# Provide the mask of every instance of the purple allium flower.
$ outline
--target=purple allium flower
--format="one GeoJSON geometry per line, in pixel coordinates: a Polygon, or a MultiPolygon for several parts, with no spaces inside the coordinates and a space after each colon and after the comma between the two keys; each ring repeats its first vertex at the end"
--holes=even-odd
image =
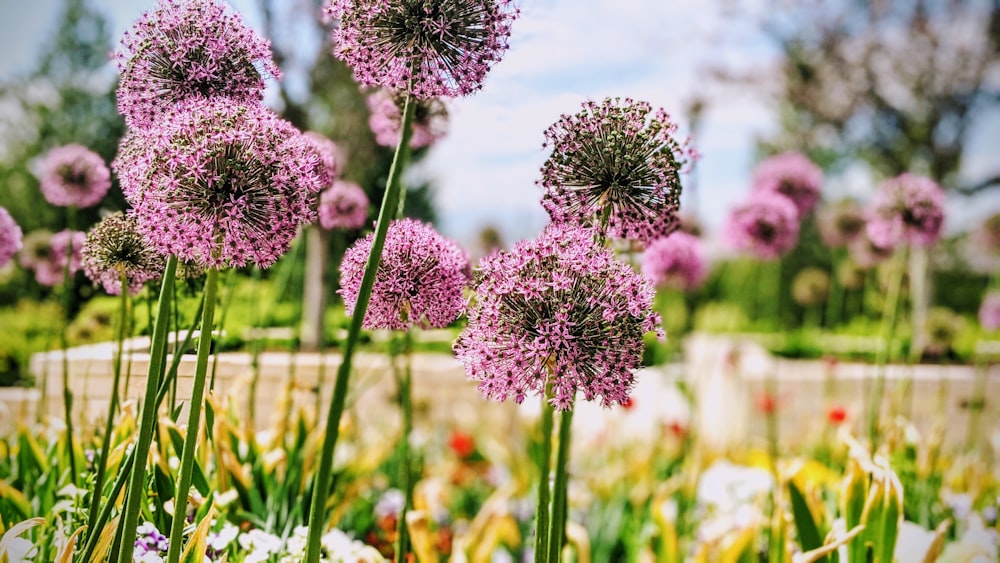
{"type": "Polygon", "coordinates": [[[511,251],[500,251],[483,259],[474,284],[476,296],[468,312],[468,324],[455,343],[455,351],[470,378],[479,382],[478,389],[488,397],[500,401],[511,398],[520,403],[528,393],[543,394],[549,381],[553,390],[552,404],[560,410],[571,410],[578,390],[589,400],[599,399],[605,407],[626,402],[634,385],[634,371],[641,366],[645,333],[658,329],[660,317],[651,310],[654,290],[649,281],[615,258],[613,252],[595,240],[595,230],[562,223],[549,225],[535,240],[518,242],[511,251]]]}
{"type": "Polygon", "coordinates": [[[650,104],[629,99],[609,98],[600,103],[588,101],[577,115],[564,115],[545,132],[545,146],[553,148],[552,154],[542,167],[542,179],[538,182],[545,190],[542,203],[553,221],[601,228],[611,237],[647,242],[669,234],[676,229],[681,185],[679,176],[686,159],[685,149],[674,139],[677,127],[663,109],[653,112],[650,104]]]}
{"type": "Polygon", "coordinates": [[[479,89],[492,65],[498,62],[507,48],[512,23],[519,12],[512,0],[443,0],[432,2],[421,0],[328,0],[323,15],[336,22],[332,35],[333,53],[354,69],[356,81],[365,86],[380,86],[402,92],[408,91],[418,98],[424,99],[440,96],[464,96],[479,89]]]}
{"type": "MultiPolygon", "coordinates": [[[[403,99],[386,89],[380,89],[367,97],[366,101],[369,111],[369,125],[375,136],[375,140],[379,145],[391,147],[398,145],[401,136],[402,108],[403,99]]],[[[414,149],[429,146],[447,134],[448,120],[448,111],[443,101],[438,97],[424,100],[415,100],[415,104],[410,147],[414,149]]]]}
{"type": "Polygon", "coordinates": [[[800,224],[797,208],[789,198],[775,192],[760,191],[754,192],[750,201],[736,208],[732,213],[726,226],[725,235],[732,246],[739,250],[748,251],[760,260],[774,260],[792,249],[797,243],[800,224]]]}
{"type": "Polygon", "coordinates": [[[867,228],[870,238],[881,246],[886,247],[910,244],[927,247],[932,245],[939,239],[944,218],[945,194],[937,183],[925,177],[905,173],[882,183],[874,199],[871,215],[867,228]]]}
{"type": "Polygon", "coordinates": [[[0,268],[8,263],[14,255],[18,253],[22,247],[22,231],[9,213],[5,208],[0,207],[0,268]]]}
{"type": "Polygon", "coordinates": [[[147,554],[158,555],[166,555],[169,548],[169,539],[158,530],[155,525],[149,522],[145,522],[137,528],[136,533],[135,548],[134,557],[138,559],[147,554]]]}
{"type": "Polygon", "coordinates": [[[320,227],[328,230],[337,229],[351,230],[363,227],[368,217],[369,200],[360,186],[355,183],[342,180],[336,180],[331,187],[320,193],[318,211],[320,227]]]}
{"type": "Polygon", "coordinates": [[[151,127],[160,114],[174,104],[193,98],[205,98],[223,95],[241,103],[259,103],[263,98],[264,76],[280,77],[281,73],[271,60],[270,43],[243,24],[241,17],[221,2],[214,0],[161,0],[156,9],[141,16],[122,40],[122,50],[116,53],[120,76],[117,94],[119,111],[132,127],[151,127]]]}
{"type": "Polygon", "coordinates": [[[649,244],[644,252],[641,273],[655,285],[669,287],[674,289],[691,290],[697,288],[704,282],[707,272],[700,240],[696,236],[680,231],[676,231],[666,237],[658,239],[649,244]]]}
{"type": "Polygon", "coordinates": [[[108,294],[119,295],[122,289],[122,276],[125,276],[129,294],[137,294],[145,282],[160,277],[165,265],[165,257],[156,251],[136,229],[135,217],[119,212],[106,217],[87,234],[82,250],[82,259],[85,274],[96,284],[101,285],[108,294]]]}
{"type": "Polygon", "coordinates": [[[345,162],[345,158],[341,150],[333,141],[318,133],[312,131],[304,132],[304,136],[308,144],[310,144],[320,157],[320,180],[325,188],[330,186],[334,181],[343,171],[345,162]]]}
{"type": "Polygon", "coordinates": [[[804,155],[793,152],[786,152],[771,157],[761,162],[754,171],[753,180],[754,190],[776,192],[786,196],[796,205],[800,219],[811,213],[819,200],[823,179],[823,171],[804,155]]]}
{"type": "Polygon", "coordinates": [[[111,187],[110,172],[105,162],[98,154],[79,144],[70,144],[52,149],[46,154],[41,163],[39,177],[41,191],[46,201],[55,206],[85,208],[98,204],[111,187]]]}
{"type": "Polygon", "coordinates": [[[892,246],[882,246],[870,237],[869,231],[866,228],[855,240],[850,243],[848,247],[850,255],[855,264],[864,269],[870,269],[893,256],[895,248],[892,246]]]}
{"type": "Polygon", "coordinates": [[[33,270],[38,283],[48,286],[55,286],[63,283],[68,260],[70,276],[74,274],[82,268],[81,250],[85,239],[85,232],[65,230],[51,235],[46,231],[36,231],[26,236],[24,248],[19,258],[22,266],[33,270]]]}
{"type": "MultiPolygon", "coordinates": [[[[442,328],[459,316],[464,306],[463,290],[468,280],[467,271],[468,257],[458,245],[437,233],[431,226],[412,219],[401,219],[389,225],[369,304],[363,326],[370,329],[380,328],[402,330],[415,326],[423,328],[442,328]]],[[[362,278],[374,238],[373,233],[358,241],[345,252],[341,265],[341,289],[337,292],[343,297],[347,314],[353,314],[359,294],[362,278]]]]}
{"type": "Polygon", "coordinates": [[[1000,290],[992,290],[985,295],[978,313],[979,322],[984,329],[990,331],[1000,330],[1000,290]]]}
{"type": "Polygon", "coordinates": [[[821,239],[828,248],[839,248],[847,246],[860,237],[863,237],[867,222],[863,209],[857,201],[850,199],[843,199],[833,204],[822,207],[817,216],[817,225],[821,239]]]}
{"type": "Polygon", "coordinates": [[[138,230],[161,252],[212,268],[241,267],[251,262],[266,268],[288,249],[299,225],[313,221],[312,200],[322,187],[318,153],[295,128],[261,105],[242,105],[223,97],[185,102],[150,129],[131,129],[124,139],[114,164],[126,198],[133,207],[138,230]]]}

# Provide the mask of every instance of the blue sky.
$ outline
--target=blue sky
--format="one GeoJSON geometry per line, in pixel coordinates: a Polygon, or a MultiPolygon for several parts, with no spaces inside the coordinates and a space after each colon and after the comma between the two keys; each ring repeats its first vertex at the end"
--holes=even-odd
{"type": "MultiPolygon", "coordinates": [[[[583,100],[620,96],[646,100],[672,114],[687,135],[686,107],[696,94],[709,100],[696,144],[703,157],[696,172],[697,195],[687,190],[681,207],[696,214],[713,235],[729,210],[747,194],[755,138],[771,131],[776,121],[768,105],[746,92],[719,87],[704,76],[707,63],[766,68],[775,55],[749,24],[735,22],[713,3],[700,0],[618,0],[613,4],[600,0],[523,0],[521,18],[516,22],[508,54],[491,72],[481,93],[451,102],[451,134],[434,147],[415,174],[434,182],[442,231],[469,244],[480,227],[488,223],[499,227],[508,241],[533,236],[548,221],[539,204],[538,171],[547,154],[541,148],[544,130],[563,113],[575,113],[583,100]]],[[[29,66],[33,52],[51,35],[58,0],[0,0],[4,17],[0,21],[0,76],[8,76],[29,66]]],[[[1000,116],[989,116],[973,134],[976,149],[965,165],[969,178],[989,172],[1000,152],[1000,116]]],[[[152,0],[93,0],[111,19],[116,40],[138,15],[155,4],[152,0]]],[[[966,220],[949,222],[951,230],[1000,210],[1000,193],[970,201],[955,201],[954,213],[966,220]]],[[[861,173],[830,182],[827,190],[837,193],[863,193],[870,182],[861,173]]],[[[254,25],[253,0],[239,0],[232,3],[254,25]]]]}

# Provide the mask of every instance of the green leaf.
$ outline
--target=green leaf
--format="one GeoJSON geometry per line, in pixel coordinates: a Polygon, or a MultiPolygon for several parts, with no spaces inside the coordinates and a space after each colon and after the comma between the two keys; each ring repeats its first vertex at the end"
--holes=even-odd
{"type": "MultiPolygon", "coordinates": [[[[797,539],[804,553],[823,546],[822,537],[805,497],[791,479],[788,484],[793,515],[797,531],[797,539]]],[[[815,561],[822,563],[827,563],[827,558],[823,556],[815,561]]]]}

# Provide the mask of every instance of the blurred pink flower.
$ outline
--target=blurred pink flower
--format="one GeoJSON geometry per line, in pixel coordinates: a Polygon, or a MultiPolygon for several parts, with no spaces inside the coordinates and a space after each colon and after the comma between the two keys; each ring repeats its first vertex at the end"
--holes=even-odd
{"type": "Polygon", "coordinates": [[[820,198],[823,179],[822,170],[804,155],[794,152],[786,152],[771,157],[761,162],[757,167],[753,176],[753,185],[755,190],[777,192],[787,197],[795,204],[800,219],[812,212],[820,198]]]}
{"type": "Polygon", "coordinates": [[[641,269],[643,275],[655,285],[684,290],[696,289],[704,282],[707,272],[701,241],[696,237],[681,231],[676,231],[666,237],[658,239],[649,244],[644,253],[641,269]]]}
{"type": "Polygon", "coordinates": [[[98,154],[79,144],[70,144],[50,150],[44,157],[41,164],[39,178],[41,191],[46,201],[55,206],[84,208],[96,205],[104,198],[111,186],[110,172],[106,163],[98,154]]]}
{"type": "Polygon", "coordinates": [[[797,208],[790,199],[776,192],[760,191],[752,194],[750,201],[736,208],[731,214],[725,228],[725,236],[733,248],[747,252],[759,259],[768,261],[775,260],[792,249],[797,244],[800,224],[797,208]]]}
{"type": "Polygon", "coordinates": [[[0,267],[5,266],[11,259],[22,247],[23,232],[5,208],[0,207],[0,267]]]}

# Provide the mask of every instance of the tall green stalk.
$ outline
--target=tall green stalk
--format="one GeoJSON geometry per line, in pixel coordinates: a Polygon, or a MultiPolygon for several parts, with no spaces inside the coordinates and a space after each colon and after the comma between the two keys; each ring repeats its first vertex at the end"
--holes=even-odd
{"type": "Polygon", "coordinates": [[[878,423],[884,392],[887,364],[892,346],[894,329],[902,283],[904,262],[902,258],[905,254],[897,252],[893,259],[888,265],[892,268],[889,288],[883,313],[880,330],[881,341],[876,360],[877,373],[869,405],[869,434],[870,450],[874,452],[876,448],[878,432],[878,423]]]}
{"type": "Polygon", "coordinates": [[[320,540],[326,524],[326,505],[330,490],[334,451],[339,435],[339,422],[344,410],[353,355],[370,299],[390,220],[397,210],[401,185],[402,164],[406,161],[405,154],[409,149],[415,105],[411,102],[411,97],[408,93],[405,99],[401,129],[401,136],[391,167],[377,223],[371,250],[359,290],[359,294],[343,351],[343,358],[338,370],[325,427],[325,434],[317,471],[313,479],[305,563],[318,563],[320,555],[320,540]]]}
{"type": "Polygon", "coordinates": [[[207,376],[208,359],[212,343],[212,332],[214,328],[214,315],[217,296],[219,271],[211,267],[207,272],[204,293],[205,304],[201,324],[191,398],[188,405],[189,413],[176,488],[174,496],[174,509],[169,539],[168,563],[178,563],[181,554],[188,494],[191,484],[195,461],[194,457],[199,433],[201,409],[204,401],[204,393],[207,376]]]}
{"type": "Polygon", "coordinates": [[[400,486],[404,494],[405,501],[397,523],[397,542],[395,552],[395,563],[404,563],[409,546],[408,531],[406,520],[406,516],[413,503],[413,489],[412,468],[409,439],[413,429],[412,410],[412,392],[411,345],[412,335],[408,330],[400,337],[403,342],[402,359],[405,364],[401,370],[397,369],[397,383],[402,422],[401,436],[399,442],[400,486]]]}
{"type": "Polygon", "coordinates": [[[548,559],[549,563],[559,563],[565,536],[565,530],[568,512],[568,463],[571,441],[571,433],[573,409],[560,412],[559,440],[557,453],[553,491],[552,513],[548,559]]]}
{"type": "Polygon", "coordinates": [[[547,383],[545,394],[541,397],[542,407],[541,417],[542,451],[538,462],[539,472],[539,481],[536,511],[536,532],[534,558],[535,563],[546,563],[548,559],[548,545],[550,530],[550,485],[549,480],[553,424],[553,407],[550,401],[551,395],[551,383],[547,383]]]}
{"type": "MultiPolygon", "coordinates": [[[[64,412],[66,431],[66,444],[70,465],[70,482],[75,485],[79,476],[74,441],[74,431],[72,415],[73,397],[69,382],[68,335],[73,299],[74,281],[71,269],[73,250],[72,236],[66,242],[66,263],[63,269],[63,322],[60,336],[63,397],[64,412]]],[[[75,214],[75,208],[71,206],[67,208],[67,227],[72,235],[75,214]]]]}
{"type": "Polygon", "coordinates": [[[121,517],[123,521],[120,549],[116,561],[132,561],[139,509],[145,493],[145,472],[152,436],[156,426],[157,402],[157,393],[165,362],[165,357],[169,302],[173,289],[177,263],[177,256],[170,256],[167,262],[161,285],[156,318],[152,336],[151,347],[139,434],[133,450],[136,461],[133,465],[131,478],[126,496],[125,509],[121,517]]]}
{"type": "Polygon", "coordinates": [[[115,416],[119,401],[119,388],[122,364],[124,342],[128,316],[128,282],[127,275],[123,272],[120,278],[121,286],[119,326],[117,336],[117,346],[113,366],[113,383],[100,454],[97,460],[97,471],[94,482],[88,518],[87,535],[93,534],[100,507],[108,457],[111,443],[115,416]]]}

